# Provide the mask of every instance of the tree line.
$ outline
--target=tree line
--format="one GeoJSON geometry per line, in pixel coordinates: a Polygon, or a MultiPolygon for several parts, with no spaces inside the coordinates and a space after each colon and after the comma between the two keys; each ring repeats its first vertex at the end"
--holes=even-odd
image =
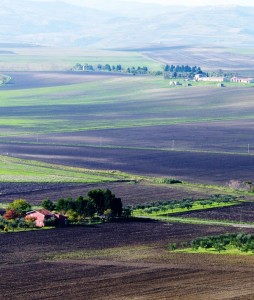
{"type": "Polygon", "coordinates": [[[95,189],[88,192],[87,197],[80,196],[76,199],[69,197],[65,199],[64,198],[58,199],[55,203],[48,199],[42,201],[41,206],[46,209],[52,211],[57,211],[67,216],[70,222],[80,222],[84,221],[88,219],[92,219],[96,216],[101,218],[108,219],[122,216],[123,210],[121,198],[117,198],[109,189],[103,190],[99,189],[95,189]]]}
{"type": "Polygon", "coordinates": [[[182,65],[172,65],[166,64],[163,69],[164,73],[164,77],[165,79],[172,78],[191,78],[191,79],[197,74],[206,74],[202,71],[201,67],[196,66],[182,65]]]}
{"type": "Polygon", "coordinates": [[[133,210],[141,210],[141,213],[150,214],[158,212],[162,213],[166,211],[171,210],[172,212],[176,209],[183,209],[190,210],[195,204],[199,204],[200,205],[204,208],[208,206],[208,207],[214,205],[214,204],[234,202],[237,198],[237,197],[231,195],[227,195],[216,194],[212,195],[207,199],[199,199],[197,200],[189,198],[185,198],[181,200],[156,201],[154,202],[146,203],[142,204],[138,204],[132,207],[133,210]]]}
{"type": "Polygon", "coordinates": [[[87,64],[88,63],[84,64],[77,63],[74,67],[73,69],[79,71],[88,71],[92,72],[95,71],[99,72],[103,71],[108,72],[117,72],[131,74],[135,75],[138,74],[148,74],[149,72],[149,70],[147,66],[143,66],[133,67],[135,66],[125,68],[120,64],[115,65],[105,64],[106,65],[99,64],[95,65],[87,64]]]}
{"type": "Polygon", "coordinates": [[[250,251],[254,253],[254,235],[250,234],[242,233],[228,233],[215,236],[198,237],[190,242],[183,242],[180,244],[174,243],[168,244],[168,249],[172,251],[179,249],[190,248],[194,250],[203,249],[207,250],[212,249],[219,252],[228,250],[232,249],[236,249],[246,253],[250,251]]]}
{"type": "Polygon", "coordinates": [[[193,78],[197,74],[205,74],[199,66],[179,65],[168,65],[170,64],[163,65],[161,70],[153,71],[149,70],[148,66],[143,66],[133,67],[135,66],[125,68],[120,64],[115,65],[105,64],[106,65],[100,64],[94,65],[86,63],[84,64],[76,63],[72,70],[79,71],[87,71],[91,72],[95,71],[100,72],[119,72],[136,75],[137,74],[144,74],[142,75],[148,74],[158,76],[164,76],[165,79],[172,78],[193,78]]]}

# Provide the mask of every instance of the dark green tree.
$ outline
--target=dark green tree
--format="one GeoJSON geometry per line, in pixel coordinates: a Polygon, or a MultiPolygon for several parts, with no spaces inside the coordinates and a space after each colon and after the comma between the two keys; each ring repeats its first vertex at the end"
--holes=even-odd
{"type": "Polygon", "coordinates": [[[80,215],[84,215],[82,216],[92,218],[96,212],[96,206],[95,201],[89,198],[84,198],[81,196],[79,197],[78,197],[75,203],[76,207],[76,212],[80,215]]]}
{"type": "Polygon", "coordinates": [[[75,210],[75,203],[72,198],[68,198],[66,199],[61,199],[57,200],[55,207],[57,211],[64,213],[65,213],[69,210],[75,210]]]}
{"type": "Polygon", "coordinates": [[[55,209],[55,205],[50,199],[46,199],[42,201],[41,205],[43,208],[48,210],[51,211],[55,209]]]}
{"type": "Polygon", "coordinates": [[[109,189],[105,190],[98,189],[96,190],[92,190],[88,192],[88,197],[92,200],[93,200],[96,206],[96,210],[99,215],[103,215],[105,211],[109,209],[112,211],[112,215],[115,216],[121,216],[122,212],[122,203],[120,198],[116,198],[115,196],[109,189]]]}
{"type": "Polygon", "coordinates": [[[170,67],[167,63],[164,67],[164,72],[169,72],[170,71],[170,67]]]}

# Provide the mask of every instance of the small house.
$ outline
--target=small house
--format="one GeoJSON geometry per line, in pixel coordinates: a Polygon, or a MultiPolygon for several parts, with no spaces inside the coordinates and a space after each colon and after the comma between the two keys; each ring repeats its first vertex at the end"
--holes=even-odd
{"type": "Polygon", "coordinates": [[[53,213],[45,209],[38,209],[40,210],[35,210],[31,211],[26,214],[26,219],[35,219],[35,223],[37,227],[43,227],[49,223],[53,224],[57,226],[65,226],[67,223],[67,217],[58,213],[53,213]]]}

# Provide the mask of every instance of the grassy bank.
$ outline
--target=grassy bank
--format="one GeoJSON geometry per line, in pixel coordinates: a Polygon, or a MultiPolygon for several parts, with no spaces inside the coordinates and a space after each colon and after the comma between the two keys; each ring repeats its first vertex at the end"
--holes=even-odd
{"type": "Polygon", "coordinates": [[[54,183],[61,182],[84,183],[112,182],[120,180],[125,180],[132,179],[130,175],[125,173],[114,171],[98,171],[64,166],[44,163],[36,161],[30,160],[19,159],[11,157],[5,156],[0,156],[0,182],[19,182],[23,183],[34,182],[54,183]]]}

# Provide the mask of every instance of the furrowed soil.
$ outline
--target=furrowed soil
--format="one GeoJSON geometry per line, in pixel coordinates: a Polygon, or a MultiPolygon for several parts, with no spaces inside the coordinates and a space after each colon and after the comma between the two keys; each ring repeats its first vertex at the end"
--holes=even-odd
{"type": "Polygon", "coordinates": [[[235,206],[219,208],[196,211],[191,212],[179,213],[178,213],[173,216],[179,216],[189,218],[198,218],[211,220],[232,221],[238,223],[245,222],[249,222],[254,223],[254,217],[253,213],[254,203],[252,202],[245,202],[241,204],[236,206],[235,206]]]}
{"type": "Polygon", "coordinates": [[[109,73],[95,72],[90,73],[80,72],[74,72],[71,71],[67,72],[7,72],[12,79],[9,83],[1,87],[1,90],[15,90],[22,89],[39,88],[48,87],[61,86],[73,84],[77,84],[87,82],[91,82],[95,80],[100,80],[106,77],[130,76],[131,75],[121,73],[117,74],[112,73],[108,72],[109,73]]]}
{"type": "Polygon", "coordinates": [[[63,198],[69,197],[76,198],[80,196],[85,196],[89,190],[96,189],[110,189],[116,196],[121,198],[124,205],[133,205],[156,201],[179,200],[192,197],[195,198],[207,198],[207,195],[212,194],[212,190],[204,188],[196,191],[184,186],[154,184],[125,182],[114,182],[116,183],[86,184],[70,184],[66,183],[62,184],[61,183],[57,184],[48,183],[44,184],[32,183],[0,183],[0,187],[1,193],[0,198],[0,202],[10,202],[16,199],[25,199],[34,205],[38,205],[45,199],[50,199],[53,201],[63,198]]]}
{"type": "Polygon", "coordinates": [[[216,48],[210,47],[169,47],[169,49],[156,49],[151,51],[151,49],[144,52],[147,56],[165,63],[172,64],[179,64],[179,60],[183,64],[187,64],[196,65],[202,67],[202,69],[215,70],[221,69],[229,71],[237,71],[250,73],[251,66],[254,66],[254,57],[252,51],[242,51],[239,49],[216,48]]]}
{"type": "Polygon", "coordinates": [[[69,299],[73,297],[77,299],[193,299],[251,299],[254,295],[254,289],[252,281],[254,273],[254,257],[218,255],[178,254],[166,251],[166,244],[186,240],[190,240],[198,236],[228,232],[232,232],[232,228],[179,224],[168,224],[143,220],[139,222],[111,223],[98,226],[69,228],[32,232],[0,234],[0,245],[1,299],[69,299]]]}
{"type": "Polygon", "coordinates": [[[6,144],[1,145],[3,153],[9,153],[9,155],[20,158],[38,160],[49,163],[103,170],[118,170],[134,174],[177,178],[191,182],[210,183],[225,185],[231,180],[250,181],[254,180],[253,175],[254,155],[231,155],[220,153],[208,153],[198,152],[176,151],[147,150],[137,149],[126,149],[91,147],[82,147],[54,145],[18,144],[6,144]]]}

